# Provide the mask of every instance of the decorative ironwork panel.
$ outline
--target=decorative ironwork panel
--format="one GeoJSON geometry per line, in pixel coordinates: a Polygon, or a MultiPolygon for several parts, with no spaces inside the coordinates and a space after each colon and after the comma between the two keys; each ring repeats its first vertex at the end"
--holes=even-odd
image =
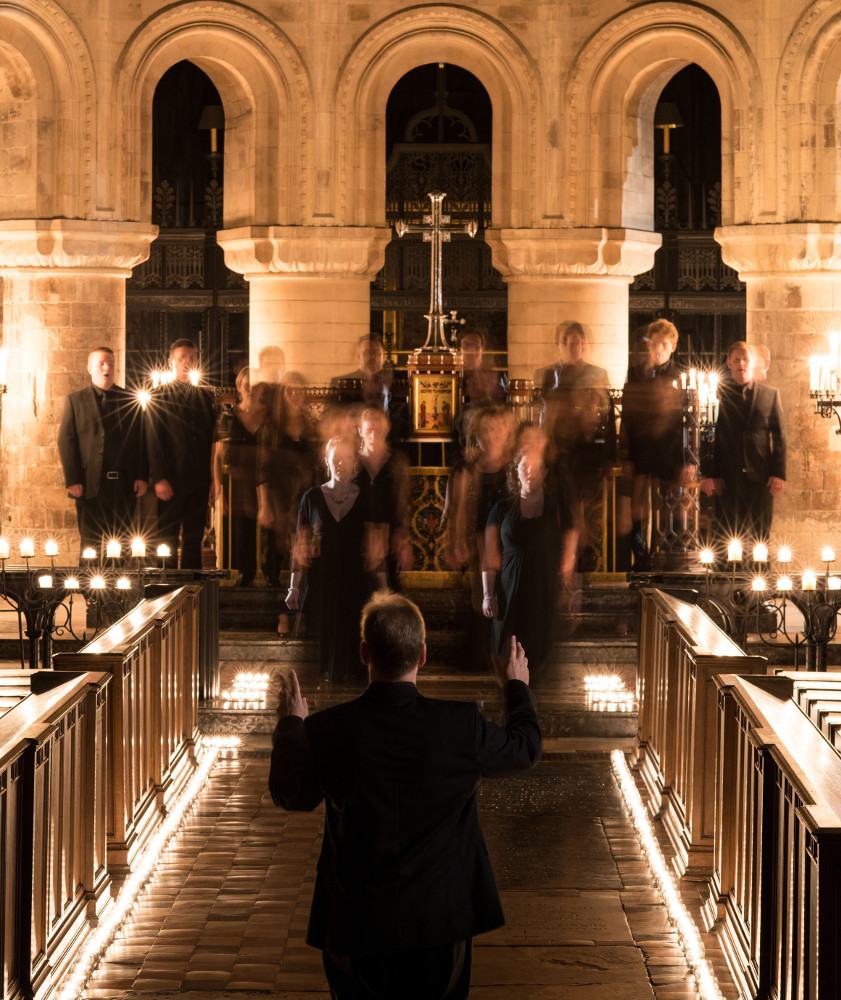
{"type": "Polygon", "coordinates": [[[166,287],[176,287],[184,289],[194,287],[204,287],[204,245],[191,242],[170,244],[166,248],[166,287]]]}

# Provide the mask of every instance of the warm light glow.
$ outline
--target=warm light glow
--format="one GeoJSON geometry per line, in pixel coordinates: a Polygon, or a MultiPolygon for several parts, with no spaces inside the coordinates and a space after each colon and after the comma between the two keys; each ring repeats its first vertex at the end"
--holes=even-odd
{"type": "Polygon", "coordinates": [[[644,804],[635,784],[624,755],[620,750],[613,750],[611,754],[612,767],[624,799],[629,816],[636,830],[652,876],[661,896],[671,923],[675,928],[689,968],[695,978],[699,1000],[721,1000],[722,996],[710,966],[705,957],[704,946],[697,928],[683,902],[678,885],[664,857],[644,804]]]}
{"type": "Polygon", "coordinates": [[[755,592],[760,592],[765,591],[766,587],[766,583],[764,579],[765,578],[757,577],[752,580],[752,590],[755,592]]]}
{"type": "Polygon", "coordinates": [[[742,547],[741,543],[738,539],[734,539],[729,542],[727,552],[727,560],[733,562],[741,560],[742,556],[742,547]]]}
{"type": "Polygon", "coordinates": [[[169,546],[165,544],[160,544],[157,548],[157,556],[161,558],[167,558],[171,556],[171,551],[169,546]]]}
{"type": "Polygon", "coordinates": [[[817,581],[815,573],[811,570],[805,570],[802,575],[802,583],[801,581],[802,590],[807,591],[813,591],[816,589],[817,581]]]}
{"type": "Polygon", "coordinates": [[[189,373],[189,379],[190,383],[194,386],[198,386],[201,379],[201,372],[197,369],[191,369],[189,373]]]}
{"type": "Polygon", "coordinates": [[[104,589],[106,585],[105,579],[101,576],[94,576],[91,580],[89,585],[90,589],[104,589]]]}
{"type": "Polygon", "coordinates": [[[45,555],[49,557],[53,557],[58,556],[59,552],[57,543],[53,540],[48,540],[45,544],[45,555]]]}
{"type": "Polygon", "coordinates": [[[151,398],[151,393],[147,390],[138,390],[136,397],[142,409],[145,411],[151,398]]]}
{"type": "Polygon", "coordinates": [[[783,592],[792,590],[793,586],[791,578],[785,575],[778,578],[776,590],[783,592]]]}
{"type": "Polygon", "coordinates": [[[637,710],[634,694],[628,690],[623,679],[615,675],[589,675],[585,677],[584,683],[587,694],[588,708],[593,711],[606,712],[632,712],[637,710]]]}
{"type": "Polygon", "coordinates": [[[38,577],[38,584],[41,589],[48,589],[52,588],[53,584],[53,579],[51,575],[46,574],[38,577]]]}
{"type": "Polygon", "coordinates": [[[79,589],[79,582],[77,578],[72,576],[65,579],[64,584],[65,589],[70,590],[79,589]]]}
{"type": "Polygon", "coordinates": [[[10,550],[9,542],[4,537],[0,541],[0,560],[5,560],[9,558],[10,550]]]}
{"type": "Polygon", "coordinates": [[[111,539],[107,542],[106,549],[106,557],[110,559],[115,559],[120,558],[122,549],[119,541],[111,539]]]}
{"type": "Polygon", "coordinates": [[[223,708],[246,709],[264,709],[266,705],[267,694],[270,678],[269,673],[259,672],[239,672],[234,678],[231,688],[222,692],[223,708]]]}
{"type": "Polygon", "coordinates": [[[96,550],[90,547],[86,547],[82,553],[82,558],[87,560],[91,560],[97,558],[97,554],[96,550]]]}
{"type": "Polygon", "coordinates": [[[138,537],[137,537],[132,540],[131,547],[131,558],[143,558],[146,554],[146,545],[144,540],[138,537]]]}
{"type": "Polygon", "coordinates": [[[828,578],[827,585],[827,589],[831,591],[841,590],[841,577],[833,576],[828,578]]]}
{"type": "Polygon", "coordinates": [[[768,561],[768,549],[766,545],[762,543],[757,543],[753,549],[753,560],[760,563],[768,561]]]}
{"type": "Polygon", "coordinates": [[[131,590],[131,582],[128,577],[122,576],[117,579],[116,584],[116,589],[121,590],[131,590]]]}
{"type": "Polygon", "coordinates": [[[706,548],[701,551],[699,556],[701,564],[706,565],[710,565],[714,563],[715,556],[713,550],[706,548]]]}
{"type": "Polygon", "coordinates": [[[28,538],[25,538],[21,540],[19,547],[21,558],[29,558],[34,557],[34,543],[32,539],[28,538]]]}
{"type": "Polygon", "coordinates": [[[779,549],[777,558],[780,563],[787,563],[791,562],[792,556],[791,551],[788,547],[784,546],[779,549]]]}
{"type": "Polygon", "coordinates": [[[833,562],[835,558],[835,554],[833,549],[829,546],[825,546],[822,550],[821,559],[824,562],[833,562]]]}

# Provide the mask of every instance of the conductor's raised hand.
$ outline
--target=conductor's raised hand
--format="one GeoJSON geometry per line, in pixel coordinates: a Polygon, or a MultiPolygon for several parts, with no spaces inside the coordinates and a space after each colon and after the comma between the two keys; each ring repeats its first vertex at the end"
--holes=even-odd
{"type": "Polygon", "coordinates": [[[280,674],[279,698],[277,709],[278,717],[295,716],[303,719],[307,717],[308,713],[307,699],[302,696],[298,679],[295,670],[290,670],[288,675],[280,674]]]}
{"type": "Polygon", "coordinates": [[[505,685],[509,680],[520,680],[527,684],[529,683],[528,661],[521,643],[518,642],[515,636],[510,636],[506,658],[504,662],[500,656],[493,654],[492,658],[496,677],[501,686],[505,685]]]}

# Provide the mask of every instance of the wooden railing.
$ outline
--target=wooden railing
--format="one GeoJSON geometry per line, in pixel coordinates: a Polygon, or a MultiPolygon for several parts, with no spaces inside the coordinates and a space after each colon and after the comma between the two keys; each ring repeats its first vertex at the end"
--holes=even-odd
{"type": "Polygon", "coordinates": [[[198,730],[199,622],[200,585],[188,585],[144,602],[77,653],[61,653],[54,657],[55,670],[102,670],[110,674],[113,682],[108,724],[108,773],[110,789],[108,823],[108,866],[112,876],[124,876],[159,824],[171,801],[187,781],[195,763],[194,750],[198,730]]]}
{"type": "Polygon", "coordinates": [[[0,845],[2,849],[2,877],[0,881],[0,964],[4,997],[8,1000],[46,995],[73,959],[92,925],[110,904],[105,828],[107,790],[104,756],[107,697],[110,678],[105,673],[53,673],[52,671],[0,671],[4,713],[0,719],[0,845]]]}
{"type": "Polygon", "coordinates": [[[839,709],[841,705],[841,677],[803,672],[767,677],[720,676],[716,680],[719,693],[717,740],[717,791],[714,869],[706,912],[709,925],[718,924],[720,940],[742,997],[773,997],[777,1000],[836,1000],[841,982],[841,756],[838,749],[839,709]]]}
{"type": "Polygon", "coordinates": [[[639,683],[638,762],[652,812],[661,817],[675,852],[674,866],[679,874],[704,880],[712,873],[715,823],[716,676],[737,671],[744,674],[764,674],[768,665],[764,657],[746,656],[697,606],[655,589],[642,589],[639,649],[639,683]]]}

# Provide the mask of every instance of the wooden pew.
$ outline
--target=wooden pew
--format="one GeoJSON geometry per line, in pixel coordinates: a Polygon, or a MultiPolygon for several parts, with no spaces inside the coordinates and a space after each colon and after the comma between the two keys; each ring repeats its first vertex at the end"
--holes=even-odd
{"type": "Polygon", "coordinates": [[[641,589],[639,655],[639,703],[637,760],[651,812],[661,817],[675,853],[673,864],[678,875],[700,880],[709,879],[713,866],[715,822],[715,772],[717,691],[713,679],[723,673],[764,674],[768,665],[764,657],[747,656],[698,607],[653,588],[641,589]]]}
{"type": "Polygon", "coordinates": [[[785,1000],[836,1000],[841,982],[841,755],[837,744],[838,708],[841,704],[841,678],[825,673],[792,672],[766,677],[720,676],[715,680],[719,691],[718,734],[718,776],[714,870],[706,913],[710,927],[717,922],[722,947],[743,997],[767,996],[785,1000]]]}
{"type": "Polygon", "coordinates": [[[58,674],[51,671],[0,671],[3,711],[0,717],[0,850],[2,854],[2,877],[0,881],[0,961],[3,995],[8,1000],[44,996],[72,962],[94,923],[111,904],[110,879],[106,862],[106,774],[104,754],[109,675],[99,672],[58,674]]]}
{"type": "Polygon", "coordinates": [[[108,771],[110,784],[107,855],[109,871],[114,879],[126,876],[171,803],[189,779],[195,764],[195,744],[198,733],[199,615],[200,585],[187,585],[143,602],[79,652],[57,654],[53,659],[55,670],[101,670],[109,673],[113,681],[111,707],[108,716],[108,771]]]}

